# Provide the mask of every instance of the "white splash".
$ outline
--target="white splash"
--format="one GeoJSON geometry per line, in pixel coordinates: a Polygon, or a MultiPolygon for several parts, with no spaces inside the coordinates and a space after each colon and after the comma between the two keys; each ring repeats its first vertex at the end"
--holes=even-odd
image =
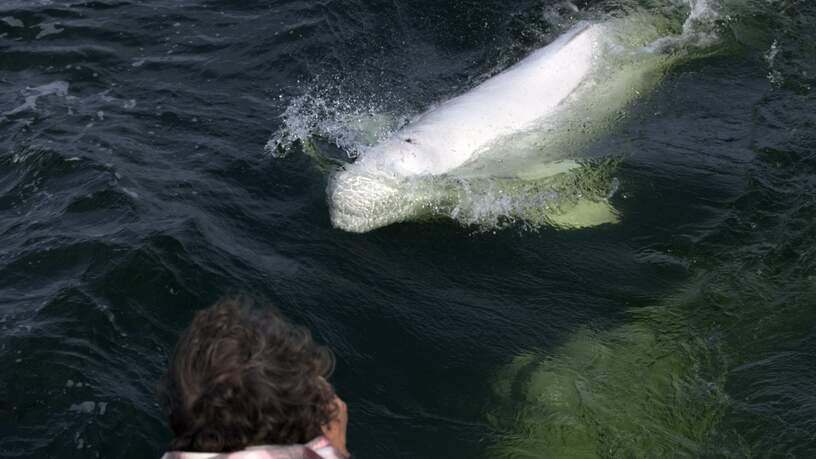
{"type": "Polygon", "coordinates": [[[41,86],[25,88],[22,92],[25,102],[21,105],[11,110],[2,113],[3,116],[11,116],[23,112],[36,110],[37,106],[37,102],[39,98],[47,96],[54,95],[61,97],[65,97],[68,95],[69,83],[64,81],[56,81],[41,86]]]}
{"type": "Polygon", "coordinates": [[[306,90],[305,94],[292,100],[287,107],[281,117],[281,126],[273,135],[265,146],[266,153],[274,157],[284,157],[295,142],[308,143],[316,136],[328,139],[347,154],[349,159],[355,158],[363,151],[391,135],[396,129],[407,121],[407,117],[394,115],[384,110],[382,102],[353,95],[343,91],[337,82],[330,86],[321,87],[317,80],[306,90]]]}

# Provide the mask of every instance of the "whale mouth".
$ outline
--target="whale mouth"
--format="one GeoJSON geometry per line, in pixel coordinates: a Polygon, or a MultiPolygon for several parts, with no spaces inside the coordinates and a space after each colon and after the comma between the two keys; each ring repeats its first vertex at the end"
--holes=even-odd
{"type": "Polygon", "coordinates": [[[403,221],[414,216],[417,203],[412,194],[405,192],[405,179],[394,177],[380,173],[362,173],[341,169],[330,178],[327,188],[327,192],[330,220],[334,227],[348,232],[361,233],[403,221]]]}

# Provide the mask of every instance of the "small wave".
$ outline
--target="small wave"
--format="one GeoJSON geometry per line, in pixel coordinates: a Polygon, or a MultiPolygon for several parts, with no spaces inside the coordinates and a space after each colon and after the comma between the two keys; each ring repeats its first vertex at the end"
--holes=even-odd
{"type": "Polygon", "coordinates": [[[0,22],[1,21],[5,23],[11,27],[17,28],[21,28],[24,27],[24,23],[20,20],[16,18],[7,16],[5,17],[0,18],[0,22]]]}
{"type": "Polygon", "coordinates": [[[57,81],[35,87],[27,87],[21,92],[25,98],[25,102],[21,105],[11,110],[2,113],[2,116],[11,116],[23,112],[37,110],[37,102],[39,98],[54,95],[64,98],[68,96],[69,83],[65,81],[57,81]]]}

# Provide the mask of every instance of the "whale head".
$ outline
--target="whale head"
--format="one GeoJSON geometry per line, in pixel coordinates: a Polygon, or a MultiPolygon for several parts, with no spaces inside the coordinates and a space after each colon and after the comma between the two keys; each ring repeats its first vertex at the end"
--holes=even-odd
{"type": "Polygon", "coordinates": [[[363,233],[377,228],[417,217],[428,209],[432,192],[429,187],[421,186],[423,179],[430,177],[434,167],[433,156],[408,138],[394,137],[363,153],[357,161],[338,170],[330,177],[327,189],[327,195],[331,221],[333,226],[346,231],[363,233]]]}
{"type": "Polygon", "coordinates": [[[373,171],[352,165],[348,168],[336,171],[330,179],[327,188],[329,212],[332,225],[345,231],[361,233],[413,218],[419,215],[427,205],[427,201],[422,199],[422,193],[417,193],[420,189],[410,178],[378,171],[373,171]]]}

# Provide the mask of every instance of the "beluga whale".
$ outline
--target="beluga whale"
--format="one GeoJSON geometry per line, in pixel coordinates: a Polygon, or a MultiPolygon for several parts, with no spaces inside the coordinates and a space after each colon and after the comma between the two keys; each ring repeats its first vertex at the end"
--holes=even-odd
{"type": "Polygon", "coordinates": [[[329,178],[327,196],[331,222],[337,228],[351,232],[365,232],[395,223],[437,216],[459,217],[467,211],[474,223],[486,207],[524,219],[534,215],[555,226],[576,228],[616,222],[619,217],[608,201],[609,192],[614,192],[614,181],[607,167],[591,171],[576,156],[590,141],[613,124],[627,104],[654,87],[670,64],[690,55],[675,52],[682,29],[664,17],[641,13],[599,21],[578,21],[550,43],[477,86],[428,110],[382,141],[367,149],[354,161],[336,170],[329,178]],[[480,207],[476,201],[489,197],[491,205],[480,207]]]}

